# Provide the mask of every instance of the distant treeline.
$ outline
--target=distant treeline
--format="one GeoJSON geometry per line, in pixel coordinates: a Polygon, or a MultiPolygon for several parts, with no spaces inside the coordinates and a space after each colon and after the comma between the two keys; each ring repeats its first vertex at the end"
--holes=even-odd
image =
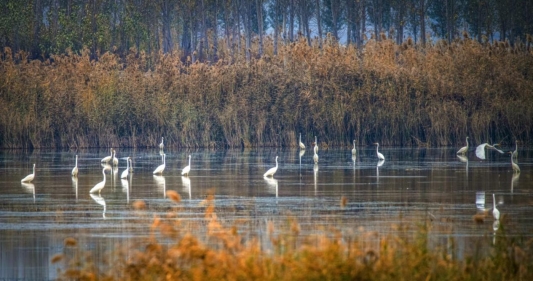
{"type": "Polygon", "coordinates": [[[413,146],[417,145],[442,146],[462,143],[468,135],[473,143],[504,141],[511,144],[517,139],[527,143],[533,135],[533,51],[525,44],[511,45],[507,42],[481,43],[466,37],[449,43],[443,41],[423,46],[409,40],[400,45],[390,39],[370,40],[362,47],[339,45],[333,37],[327,37],[321,49],[315,41],[310,45],[304,37],[294,43],[281,47],[274,56],[272,41],[265,41],[265,55],[258,59],[234,61],[230,63],[222,57],[216,64],[182,62],[178,54],[150,54],[132,51],[124,57],[107,52],[92,60],[89,50],[53,56],[46,60],[31,60],[28,53],[21,52],[13,53],[8,47],[0,56],[0,148],[22,148],[131,147],[156,146],[164,136],[167,146],[181,147],[296,146],[299,132],[304,142],[310,143],[316,135],[321,145],[350,145],[353,138],[361,146],[375,141],[385,145],[413,146]]]}
{"type": "Polygon", "coordinates": [[[52,55],[65,53],[69,49],[77,53],[87,48],[93,59],[108,51],[125,56],[131,48],[151,54],[179,52],[183,61],[217,62],[221,48],[229,49],[231,58],[237,58],[243,49],[247,60],[263,55],[265,40],[274,40],[274,48],[297,41],[300,36],[305,38],[309,45],[314,38],[319,39],[318,44],[329,34],[344,44],[362,46],[371,38],[379,40],[382,32],[400,45],[410,36],[417,44],[436,39],[443,39],[450,43],[466,31],[479,42],[509,41],[513,45],[519,42],[525,42],[527,34],[533,34],[533,1],[529,0],[223,0],[153,0],[149,1],[133,0],[102,1],[98,0],[33,0],[29,1],[3,0],[0,12],[0,48],[9,47],[13,52],[26,51],[31,59],[45,59],[52,55]],[[254,44],[259,47],[251,49],[254,44]]]}

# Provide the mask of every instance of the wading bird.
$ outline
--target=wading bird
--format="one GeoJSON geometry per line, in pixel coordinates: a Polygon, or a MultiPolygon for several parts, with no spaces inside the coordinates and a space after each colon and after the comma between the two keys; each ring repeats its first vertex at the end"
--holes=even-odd
{"type": "Polygon", "coordinates": [[[117,165],[118,166],[119,161],[117,157],[116,156],[116,150],[113,150],[113,165],[117,165]]]}
{"type": "Polygon", "coordinates": [[[276,172],[278,168],[278,160],[277,162],[278,157],[277,155],[275,159],[276,165],[276,166],[272,168],[271,168],[265,172],[263,176],[266,177],[273,177],[276,172]]]}
{"type": "Polygon", "coordinates": [[[385,158],[383,154],[382,154],[378,151],[379,145],[379,143],[374,143],[375,146],[376,144],[376,152],[378,159],[383,160],[385,160],[385,158]]]}
{"type": "Polygon", "coordinates": [[[114,152],[113,148],[110,148],[110,156],[107,156],[100,160],[102,161],[100,162],[107,163],[113,158],[113,150],[114,152]]]}
{"type": "Polygon", "coordinates": [[[127,157],[127,167],[122,173],[120,178],[123,179],[127,178],[129,174],[130,164],[129,166],[131,158],[132,157],[127,157]]]}
{"type": "Polygon", "coordinates": [[[517,158],[518,153],[517,149],[517,145],[518,141],[516,139],[515,141],[515,149],[512,153],[512,158],[517,158]]]}
{"type": "Polygon", "coordinates": [[[183,175],[188,176],[191,168],[191,155],[189,155],[189,161],[188,166],[187,166],[182,169],[182,171],[181,175],[183,175]]]}
{"type": "Polygon", "coordinates": [[[73,168],[71,173],[73,177],[77,177],[78,173],[78,155],[76,155],[75,158],[75,167],[73,168]]]}
{"type": "Polygon", "coordinates": [[[299,146],[301,150],[305,150],[306,147],[305,146],[303,142],[302,144],[301,137],[301,132],[299,135],[299,146]]]}
{"type": "Polygon", "coordinates": [[[466,154],[469,148],[469,144],[468,141],[469,137],[466,137],[466,146],[461,148],[461,149],[458,150],[456,154],[462,154],[462,155],[466,154]]]}
{"type": "Polygon", "coordinates": [[[493,197],[493,216],[495,220],[499,220],[500,218],[500,213],[498,209],[496,207],[495,195],[493,194],[492,193],[493,197]]]}
{"type": "Polygon", "coordinates": [[[487,159],[486,158],[485,153],[485,148],[489,148],[497,151],[502,154],[505,153],[495,147],[500,145],[498,143],[491,145],[487,143],[484,143],[476,147],[475,153],[477,157],[483,160],[487,159]]]}
{"type": "Polygon", "coordinates": [[[512,152],[509,152],[510,155],[511,153],[511,160],[512,168],[515,174],[516,172],[516,174],[520,173],[520,169],[518,165],[513,161],[513,156],[512,152]]]}
{"type": "Polygon", "coordinates": [[[162,164],[156,168],[153,172],[153,174],[161,174],[161,176],[165,168],[165,162],[166,154],[163,154],[163,164],[162,164]]]}
{"type": "Polygon", "coordinates": [[[26,182],[30,182],[34,179],[35,175],[35,168],[36,166],[34,162],[33,167],[33,173],[28,175],[21,180],[22,183],[26,182]]]}
{"type": "Polygon", "coordinates": [[[102,171],[103,177],[103,181],[100,182],[93,187],[90,191],[90,193],[93,193],[98,192],[100,194],[102,189],[105,187],[106,180],[106,176],[105,172],[106,168],[103,168],[102,171]]]}
{"type": "Polygon", "coordinates": [[[353,139],[353,149],[351,151],[352,155],[356,155],[356,154],[355,139],[354,141],[353,139]]]}
{"type": "Polygon", "coordinates": [[[160,150],[163,150],[164,148],[164,141],[163,143],[164,138],[162,136],[162,140],[160,144],[159,145],[160,150]]]}

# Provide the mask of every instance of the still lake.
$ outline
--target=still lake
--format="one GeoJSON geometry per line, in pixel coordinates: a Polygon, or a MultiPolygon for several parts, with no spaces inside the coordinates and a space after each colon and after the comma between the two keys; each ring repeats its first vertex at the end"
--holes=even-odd
{"type": "MultiPolygon", "coordinates": [[[[89,194],[91,188],[103,180],[101,159],[109,154],[109,149],[90,149],[77,151],[23,150],[0,150],[0,279],[27,279],[44,280],[56,278],[59,264],[52,264],[49,259],[63,251],[65,237],[75,237],[82,250],[92,251],[98,262],[105,263],[105,257],[118,244],[126,244],[137,239],[147,237],[154,214],[162,216],[175,204],[164,195],[167,190],[177,191],[181,197],[179,217],[185,221],[203,221],[205,208],[200,204],[210,192],[214,193],[217,216],[227,226],[236,225],[245,238],[257,238],[268,248],[267,223],[283,225],[292,217],[299,221],[302,235],[321,233],[333,228],[349,236],[364,231],[374,231],[377,238],[398,232],[397,224],[431,221],[430,239],[435,245],[446,244],[453,238],[453,252],[460,258],[469,254],[477,243],[489,248],[495,237],[492,213],[493,194],[509,235],[533,237],[533,148],[521,148],[518,157],[521,173],[518,177],[512,173],[510,155],[488,150],[483,161],[471,150],[466,158],[457,157],[455,148],[379,148],[386,158],[385,162],[378,162],[375,147],[359,147],[356,159],[350,154],[351,147],[320,149],[318,165],[314,165],[312,148],[308,148],[303,155],[298,149],[178,150],[166,149],[166,167],[162,177],[151,173],[163,161],[158,149],[117,149],[118,169],[106,171],[106,183],[101,193],[89,194]],[[125,168],[128,155],[133,159],[133,172],[126,181],[118,177],[125,168]],[[278,155],[279,168],[273,179],[263,179],[263,173],[274,165],[278,155]],[[138,200],[143,200],[148,207],[141,216],[131,205],[138,200]],[[21,179],[32,172],[32,164],[36,162],[36,175],[31,184],[21,183],[21,179]],[[188,164],[188,155],[192,155],[190,177],[181,177],[181,169],[188,164]],[[77,153],[79,173],[77,179],[70,176],[77,153]],[[489,211],[482,222],[475,223],[472,216],[489,211]],[[346,206],[341,206],[341,198],[345,198],[346,206]]],[[[205,229],[192,227],[188,231],[199,237],[206,237],[205,229]]]]}

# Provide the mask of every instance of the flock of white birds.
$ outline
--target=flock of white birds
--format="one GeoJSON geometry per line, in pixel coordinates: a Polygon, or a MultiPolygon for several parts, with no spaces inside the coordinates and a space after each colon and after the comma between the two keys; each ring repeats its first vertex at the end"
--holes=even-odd
{"type": "MultiPolygon", "coordinates": [[[[102,158],[100,162],[105,166],[102,170],[103,180],[95,185],[88,193],[94,193],[98,192],[100,194],[102,190],[105,186],[106,180],[106,170],[110,170],[111,166],[108,164],[111,162],[113,166],[118,166],[119,161],[116,155],[116,151],[112,147],[110,150],[110,155],[102,158]]],[[[166,155],[163,151],[164,147],[163,137],[161,143],[159,144],[160,152],[162,156],[162,164],[157,167],[153,172],[154,175],[162,175],[165,168],[165,161],[166,155]]],[[[132,157],[126,157],[127,167],[122,173],[120,177],[122,179],[126,179],[129,175],[133,168],[132,161],[132,157]]],[[[32,182],[35,178],[36,170],[36,165],[34,162],[33,167],[33,173],[28,175],[21,180],[22,183],[28,183],[32,182]]],[[[182,169],[181,175],[188,177],[191,169],[191,155],[188,156],[189,160],[188,165],[182,169]]],[[[71,173],[72,177],[78,177],[78,154],[75,157],[75,165],[71,173]]]]}
{"type": "MultiPolygon", "coordinates": [[[[505,153],[495,147],[500,145],[484,143],[476,147],[476,154],[480,159],[485,159],[485,148],[493,149],[502,154],[505,153]]],[[[163,137],[159,146],[162,157],[162,164],[157,167],[153,172],[154,175],[162,175],[166,165],[165,160],[166,156],[163,152],[164,146],[164,139],[163,137]]],[[[108,165],[102,169],[103,180],[94,186],[90,191],[90,193],[100,193],[104,187],[106,182],[106,170],[110,169],[110,165],[108,165]]],[[[114,165],[118,165],[119,161],[116,157],[116,152],[112,147],[110,150],[110,155],[101,159],[101,163],[107,164],[110,162],[114,165]]],[[[513,160],[517,158],[518,152],[518,146],[516,141],[514,151],[510,151],[507,153],[511,154],[511,163],[514,173],[520,173],[520,168],[513,160]]],[[[278,155],[275,159],[276,166],[271,168],[265,172],[263,176],[266,178],[274,176],[278,169],[278,155]]],[[[126,158],[127,164],[126,169],[122,172],[121,177],[123,179],[127,178],[132,168],[130,164],[132,160],[130,156],[126,158]]],[[[318,146],[317,137],[315,136],[313,151],[314,152],[313,159],[314,163],[318,164],[319,159],[318,152],[318,146]]],[[[466,145],[457,151],[457,155],[464,157],[469,150],[469,146],[468,137],[466,137],[466,145]]],[[[182,169],[181,175],[188,177],[191,170],[191,155],[189,155],[188,165],[182,169]]],[[[33,181],[35,178],[35,171],[36,165],[33,163],[33,173],[28,175],[20,181],[24,183],[33,181]]],[[[376,154],[380,162],[386,160],[383,154],[379,152],[379,143],[374,143],[376,146],[376,154]]],[[[73,177],[77,177],[78,173],[78,155],[76,155],[75,165],[71,173],[73,177]]],[[[493,210],[494,219],[499,220],[500,215],[494,203],[493,210]]],[[[300,133],[298,146],[301,150],[305,150],[306,148],[305,144],[301,141],[301,133],[300,133]]],[[[357,153],[355,142],[353,139],[353,146],[351,153],[354,157],[357,153]]]]}

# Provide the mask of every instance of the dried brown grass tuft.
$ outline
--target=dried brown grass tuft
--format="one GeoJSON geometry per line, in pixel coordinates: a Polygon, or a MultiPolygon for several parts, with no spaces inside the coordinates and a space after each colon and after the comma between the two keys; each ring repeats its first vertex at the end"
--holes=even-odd
{"type": "Polygon", "coordinates": [[[27,52],[13,53],[6,47],[0,62],[0,129],[0,148],[55,147],[59,148],[139,146],[156,146],[163,131],[171,146],[236,147],[296,145],[296,132],[302,132],[305,140],[317,135],[325,136],[320,142],[330,145],[342,145],[357,135],[360,144],[378,140],[385,145],[418,145],[415,140],[436,146],[462,142],[465,135],[475,136],[473,141],[509,138],[531,139],[533,131],[533,54],[524,46],[510,46],[509,42],[479,43],[467,36],[451,43],[441,41],[422,47],[409,40],[402,46],[382,35],[379,40],[371,39],[361,48],[340,45],[332,38],[326,41],[322,49],[308,44],[304,38],[289,45],[280,46],[277,56],[266,47],[264,58],[245,63],[243,54],[219,60],[230,63],[207,64],[182,62],[179,54],[149,54],[132,51],[123,58],[109,52],[102,54],[97,61],[91,60],[88,50],[75,54],[57,55],[46,61],[29,61],[27,52]]]}

